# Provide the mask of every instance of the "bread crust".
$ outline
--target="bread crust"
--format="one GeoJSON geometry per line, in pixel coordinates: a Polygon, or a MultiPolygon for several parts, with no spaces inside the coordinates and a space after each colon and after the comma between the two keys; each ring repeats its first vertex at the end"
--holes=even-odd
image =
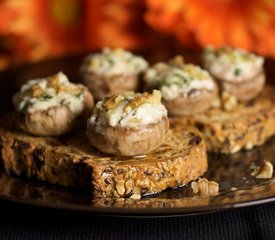
{"type": "Polygon", "coordinates": [[[92,145],[98,149],[102,152],[114,155],[125,156],[137,156],[146,154],[151,152],[156,149],[164,142],[167,132],[169,128],[169,122],[168,117],[164,117],[156,122],[148,124],[135,127],[134,128],[130,127],[115,126],[115,127],[99,124],[93,124],[93,125],[88,122],[87,127],[87,131],[86,133],[92,145]]]}
{"type": "Polygon", "coordinates": [[[187,117],[178,117],[170,118],[170,122],[173,124],[197,126],[204,136],[205,137],[208,151],[228,154],[232,154],[244,149],[250,150],[255,146],[261,145],[266,142],[269,138],[275,134],[275,89],[270,86],[266,86],[260,94],[260,95],[250,102],[237,104],[231,111],[227,111],[221,108],[213,108],[203,113],[187,117]]]}
{"type": "Polygon", "coordinates": [[[63,104],[59,106],[50,107],[49,109],[45,110],[39,110],[32,112],[18,113],[18,123],[21,129],[28,133],[39,136],[56,136],[64,134],[69,132],[72,130],[77,128],[81,125],[85,125],[85,120],[89,116],[94,105],[94,101],[93,97],[89,91],[85,87],[84,92],[84,110],[79,114],[74,113],[67,105],[63,104]]]}

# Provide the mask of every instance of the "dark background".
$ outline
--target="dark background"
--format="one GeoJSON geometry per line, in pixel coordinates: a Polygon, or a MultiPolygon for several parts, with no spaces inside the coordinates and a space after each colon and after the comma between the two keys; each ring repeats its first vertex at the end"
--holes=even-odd
{"type": "Polygon", "coordinates": [[[183,216],[178,217],[136,218],[118,217],[94,215],[83,213],[38,207],[34,207],[10,203],[5,201],[0,201],[0,210],[1,214],[0,223],[0,240],[17,239],[27,240],[32,239],[44,240],[55,239],[120,239],[156,239],[160,240],[173,239],[275,239],[275,203],[271,203],[237,209],[226,210],[219,212],[208,213],[199,215],[183,216]]]}

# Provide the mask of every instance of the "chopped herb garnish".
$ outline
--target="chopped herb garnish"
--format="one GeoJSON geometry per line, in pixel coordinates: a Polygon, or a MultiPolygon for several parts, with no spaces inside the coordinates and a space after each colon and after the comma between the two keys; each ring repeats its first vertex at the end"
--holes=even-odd
{"type": "Polygon", "coordinates": [[[134,63],[134,67],[135,71],[139,71],[140,69],[140,65],[136,63],[135,65],[134,63]]]}
{"type": "Polygon", "coordinates": [[[82,92],[79,93],[74,96],[79,99],[80,99],[83,94],[82,92]]]}
{"type": "Polygon", "coordinates": [[[241,69],[240,68],[236,68],[234,72],[235,77],[236,76],[239,76],[241,73],[241,69]]]}
{"type": "Polygon", "coordinates": [[[241,60],[245,62],[248,61],[250,61],[250,55],[248,53],[244,52],[242,52],[241,55],[241,60]]]}
{"type": "Polygon", "coordinates": [[[174,77],[170,77],[168,76],[162,79],[157,79],[155,86],[158,90],[159,89],[163,86],[168,86],[168,87],[172,85],[178,85],[180,87],[188,87],[191,79],[189,79],[185,77],[180,74],[176,73],[173,74],[174,77]]]}
{"type": "Polygon", "coordinates": [[[178,77],[183,83],[186,87],[187,86],[190,84],[190,81],[185,77],[177,73],[175,73],[174,76],[178,77]]]}
{"type": "Polygon", "coordinates": [[[39,99],[39,100],[43,101],[46,101],[54,97],[51,97],[53,96],[46,94],[44,94],[40,96],[39,99]]]}
{"type": "Polygon", "coordinates": [[[33,104],[29,101],[31,100],[27,100],[22,106],[21,105],[19,111],[23,112],[27,112],[28,108],[33,104]]]}
{"type": "Polygon", "coordinates": [[[108,63],[109,61],[110,65],[114,65],[115,61],[113,59],[109,58],[108,59],[108,63]]]}

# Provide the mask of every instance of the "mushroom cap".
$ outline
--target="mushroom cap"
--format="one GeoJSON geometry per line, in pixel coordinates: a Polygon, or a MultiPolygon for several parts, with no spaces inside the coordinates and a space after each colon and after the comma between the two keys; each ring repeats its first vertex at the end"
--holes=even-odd
{"type": "Polygon", "coordinates": [[[112,127],[112,126],[103,125],[99,123],[92,124],[88,121],[86,133],[88,137],[91,144],[101,152],[108,153],[113,155],[128,156],[137,156],[146,154],[153,151],[159,147],[165,140],[166,134],[169,128],[169,122],[168,117],[165,116],[156,122],[138,126],[134,128],[117,126],[112,127]]]}

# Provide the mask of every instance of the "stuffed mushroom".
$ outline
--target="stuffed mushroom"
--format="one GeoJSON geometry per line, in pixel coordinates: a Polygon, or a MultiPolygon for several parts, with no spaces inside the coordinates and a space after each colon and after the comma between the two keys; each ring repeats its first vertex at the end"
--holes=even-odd
{"type": "Polygon", "coordinates": [[[148,70],[145,74],[145,81],[154,88],[158,89],[161,91],[163,98],[163,102],[168,111],[169,115],[175,116],[190,115],[206,111],[212,105],[213,101],[217,96],[217,87],[215,82],[209,74],[208,72],[192,64],[184,64],[183,61],[177,63],[176,65],[174,61],[167,63],[158,63],[148,70]]]}
{"type": "Polygon", "coordinates": [[[13,101],[16,111],[19,113],[18,118],[19,125],[25,132],[39,136],[55,136],[67,133],[81,125],[81,122],[84,123],[91,113],[94,103],[93,97],[86,87],[80,84],[74,84],[69,81],[66,75],[61,72],[57,74],[46,78],[42,78],[31,80],[22,86],[19,92],[14,95],[13,101]]]}
{"type": "Polygon", "coordinates": [[[169,127],[169,123],[166,108],[161,103],[161,93],[155,89],[152,94],[146,93],[142,93],[126,92],[114,95],[98,102],[94,108],[94,112],[87,123],[87,135],[92,145],[102,152],[114,155],[127,156],[138,156],[146,154],[155,150],[162,144],[164,140],[169,127]]]}
{"type": "Polygon", "coordinates": [[[216,49],[212,47],[207,47],[204,52],[202,59],[204,68],[208,70],[212,76],[216,79],[222,91],[228,92],[229,94],[233,95],[240,101],[247,101],[252,99],[256,97],[262,90],[264,86],[265,82],[265,75],[263,66],[264,62],[263,57],[258,56],[254,54],[241,49],[236,49],[229,47],[222,47],[216,49]]]}
{"type": "Polygon", "coordinates": [[[80,72],[83,83],[87,86],[94,96],[96,100],[100,100],[107,96],[126,91],[135,91],[138,89],[140,76],[148,66],[147,61],[143,58],[139,56],[135,55],[128,51],[119,48],[115,49],[104,48],[102,52],[88,55],[84,60],[81,67],[80,72]]]}

